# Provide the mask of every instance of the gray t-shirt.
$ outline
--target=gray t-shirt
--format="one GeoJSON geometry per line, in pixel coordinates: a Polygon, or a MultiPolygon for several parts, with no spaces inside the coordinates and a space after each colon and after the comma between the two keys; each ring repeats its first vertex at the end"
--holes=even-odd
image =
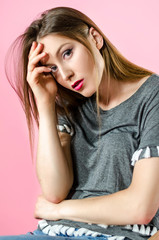
{"type": "MultiPolygon", "coordinates": [[[[73,129],[74,133],[71,142],[71,148],[74,170],[74,184],[68,198],[79,199],[110,194],[128,188],[132,180],[132,176],[135,163],[140,159],[159,156],[159,76],[156,74],[152,74],[130,98],[113,108],[105,111],[100,108],[100,125],[97,115],[96,101],[95,94],[91,97],[81,106],[77,108],[72,117],[71,122],[67,119],[63,117],[59,119],[59,124],[68,126],[73,129]]],[[[66,220],[55,221],[47,221],[48,225],[60,224],[67,226],[78,228],[84,228],[105,234],[109,234],[121,236],[126,236],[134,240],[146,239],[159,229],[159,211],[149,225],[144,225],[108,226],[84,223],[66,220]]]]}

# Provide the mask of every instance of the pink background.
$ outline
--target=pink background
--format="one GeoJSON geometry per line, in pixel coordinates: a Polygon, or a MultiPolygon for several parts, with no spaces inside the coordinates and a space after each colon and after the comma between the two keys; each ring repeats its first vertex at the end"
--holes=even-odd
{"type": "Polygon", "coordinates": [[[21,234],[35,229],[38,221],[34,219],[33,214],[36,198],[40,191],[36,178],[35,171],[35,167],[32,163],[30,151],[27,127],[24,113],[16,95],[9,85],[4,73],[4,57],[9,46],[17,36],[21,34],[24,30],[39,13],[47,9],[58,6],[67,6],[75,8],[82,11],[92,18],[118,49],[130,60],[137,64],[153,71],[159,74],[159,17],[158,13],[159,5],[159,0],[135,0],[131,1],[123,0],[73,0],[29,0],[25,1],[19,0],[1,0],[0,5],[1,12],[0,17],[1,30],[0,45],[0,112],[1,110],[0,119],[0,235],[21,234]]]}

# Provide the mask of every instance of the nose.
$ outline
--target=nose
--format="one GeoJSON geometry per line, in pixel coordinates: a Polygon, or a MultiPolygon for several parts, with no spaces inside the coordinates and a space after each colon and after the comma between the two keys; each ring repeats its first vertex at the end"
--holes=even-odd
{"type": "Polygon", "coordinates": [[[72,76],[73,78],[74,73],[70,68],[62,67],[60,70],[60,74],[62,79],[65,81],[71,80],[72,76]]]}

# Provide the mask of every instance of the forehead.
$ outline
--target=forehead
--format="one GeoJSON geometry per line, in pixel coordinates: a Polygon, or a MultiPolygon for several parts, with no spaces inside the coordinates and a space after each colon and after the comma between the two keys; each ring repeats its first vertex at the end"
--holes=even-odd
{"type": "Polygon", "coordinates": [[[55,51],[56,54],[56,52],[59,48],[60,47],[65,44],[74,43],[78,44],[80,42],[75,41],[75,40],[68,37],[57,35],[59,34],[50,34],[42,38],[38,39],[38,42],[44,44],[44,48],[43,50],[47,52],[54,51],[55,51]]]}

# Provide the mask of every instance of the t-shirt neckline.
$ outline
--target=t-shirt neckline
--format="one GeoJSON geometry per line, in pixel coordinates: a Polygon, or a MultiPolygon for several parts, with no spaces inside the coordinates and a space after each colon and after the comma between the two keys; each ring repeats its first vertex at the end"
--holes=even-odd
{"type": "MultiPolygon", "coordinates": [[[[103,109],[99,107],[100,113],[104,114],[106,113],[108,113],[106,114],[111,113],[115,111],[119,108],[119,109],[129,102],[133,100],[136,96],[137,95],[142,91],[144,87],[148,84],[152,77],[156,75],[155,73],[154,73],[150,75],[135,92],[128,98],[116,106],[108,110],[103,110],[103,109]]],[[[95,112],[97,112],[96,97],[96,93],[91,97],[91,101],[95,112]]]]}

